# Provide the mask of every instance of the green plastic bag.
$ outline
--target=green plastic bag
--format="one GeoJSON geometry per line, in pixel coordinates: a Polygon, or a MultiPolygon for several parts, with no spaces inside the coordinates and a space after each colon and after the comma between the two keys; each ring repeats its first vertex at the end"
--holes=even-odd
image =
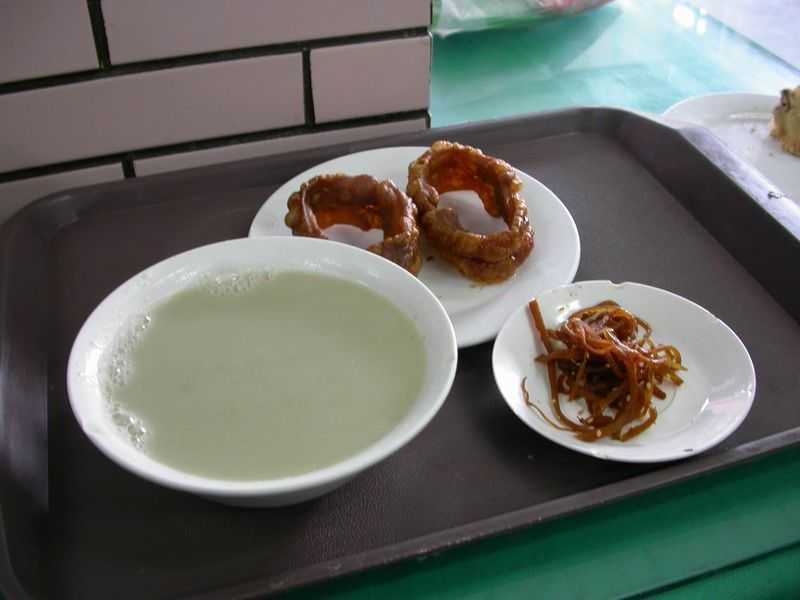
{"type": "Polygon", "coordinates": [[[572,15],[606,4],[613,0],[433,0],[433,19],[432,30],[435,35],[444,36],[458,32],[507,27],[527,26],[541,20],[572,15]]]}

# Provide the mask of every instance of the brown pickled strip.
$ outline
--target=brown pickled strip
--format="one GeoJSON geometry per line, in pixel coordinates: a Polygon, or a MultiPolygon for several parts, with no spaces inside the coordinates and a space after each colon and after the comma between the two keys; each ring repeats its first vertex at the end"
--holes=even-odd
{"type": "Polygon", "coordinates": [[[528,304],[534,324],[546,351],[534,360],[546,364],[553,412],[559,423],[555,423],[544,415],[539,407],[528,402],[524,379],[523,388],[527,403],[534,408],[550,423],[560,429],[571,430],[580,440],[593,441],[606,437],[624,441],[639,435],[654,423],[658,414],[652,398],[665,399],[666,393],[661,386],[668,382],[678,386],[684,381],[677,372],[685,370],[680,353],[673,345],[657,345],[651,338],[652,328],[647,322],[609,300],[575,312],[557,329],[547,331],[538,302],[534,300],[528,304]],[[587,405],[588,415],[578,417],[579,423],[572,420],[562,411],[562,397],[574,401],[582,398],[587,405]]]}
{"type": "Polygon", "coordinates": [[[571,428],[557,424],[544,413],[541,408],[534,403],[530,398],[526,385],[527,377],[523,377],[521,384],[521,388],[526,405],[536,410],[543,419],[555,428],[560,430],[569,431],[571,430],[571,428]]]}
{"type": "Polygon", "coordinates": [[[532,316],[536,328],[548,354],[553,352],[552,342],[551,341],[547,330],[544,324],[538,301],[535,299],[529,303],[529,310],[532,316]]]}

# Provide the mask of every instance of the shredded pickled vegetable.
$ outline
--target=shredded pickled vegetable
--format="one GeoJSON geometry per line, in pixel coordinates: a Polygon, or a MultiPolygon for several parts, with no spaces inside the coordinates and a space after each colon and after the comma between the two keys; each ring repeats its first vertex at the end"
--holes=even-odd
{"type": "Polygon", "coordinates": [[[552,407],[558,423],[552,420],[529,398],[524,379],[521,384],[525,402],[556,428],[573,431],[577,438],[589,442],[604,438],[626,441],[646,430],[655,422],[658,414],[652,398],[665,399],[667,394],[661,387],[666,383],[678,386],[684,382],[677,372],[685,370],[680,352],[672,345],[658,345],[651,339],[652,329],[648,323],[610,300],[575,312],[554,331],[545,327],[538,302],[534,299],[529,305],[530,312],[546,352],[535,359],[547,367],[552,407]],[[587,410],[574,421],[563,413],[561,402],[564,395],[570,403],[583,397],[587,410]]]}

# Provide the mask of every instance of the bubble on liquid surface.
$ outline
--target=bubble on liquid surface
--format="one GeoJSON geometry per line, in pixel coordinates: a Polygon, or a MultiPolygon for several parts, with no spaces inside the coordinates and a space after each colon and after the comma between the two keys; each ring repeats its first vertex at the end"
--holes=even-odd
{"type": "Polygon", "coordinates": [[[148,432],[142,421],[138,418],[116,407],[111,410],[111,420],[121,433],[123,433],[136,448],[142,449],[148,432]]]}
{"type": "MultiPolygon", "coordinates": [[[[148,432],[147,428],[139,418],[126,412],[114,399],[117,391],[129,383],[132,373],[132,354],[142,337],[150,326],[152,319],[148,313],[131,317],[120,329],[112,343],[106,350],[101,358],[98,378],[102,395],[113,424],[136,448],[143,449],[148,432]]],[[[236,273],[220,274],[204,274],[199,279],[199,285],[215,296],[227,296],[243,294],[272,278],[272,273],[265,271],[245,271],[236,273]]]]}
{"type": "Polygon", "coordinates": [[[101,358],[98,378],[100,383],[101,393],[105,401],[112,422],[123,435],[137,448],[142,448],[147,434],[147,430],[143,423],[136,417],[125,412],[114,399],[116,391],[128,383],[132,374],[131,355],[142,336],[150,326],[151,318],[148,314],[132,316],[119,331],[111,344],[101,358]]]}
{"type": "Polygon", "coordinates": [[[100,378],[102,391],[107,400],[112,395],[114,390],[124,385],[130,380],[131,368],[130,356],[141,338],[150,326],[151,316],[144,314],[131,317],[119,332],[100,360],[100,378]]]}
{"type": "Polygon", "coordinates": [[[244,271],[246,272],[228,274],[208,275],[203,276],[203,287],[214,296],[222,296],[239,295],[247,292],[258,286],[258,285],[271,279],[271,273],[263,271],[244,271]]]}
{"type": "Polygon", "coordinates": [[[107,400],[113,395],[113,391],[126,384],[129,380],[131,372],[131,365],[130,356],[141,337],[149,327],[151,322],[150,314],[132,316],[121,329],[111,344],[101,358],[100,365],[100,372],[101,390],[107,400]]]}

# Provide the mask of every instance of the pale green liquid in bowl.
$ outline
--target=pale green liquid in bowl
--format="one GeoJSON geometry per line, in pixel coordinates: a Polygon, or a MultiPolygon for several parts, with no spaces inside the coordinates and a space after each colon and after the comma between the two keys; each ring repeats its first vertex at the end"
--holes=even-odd
{"type": "Polygon", "coordinates": [[[191,474],[227,480],[263,480],[302,474],[340,462],[372,444],[396,426],[416,400],[422,386],[426,360],[422,339],[413,322],[389,301],[360,285],[326,276],[297,272],[287,272],[259,279],[242,289],[222,293],[223,287],[200,286],[180,292],[153,308],[148,325],[126,356],[129,373],[125,381],[109,388],[110,403],[140,422],[146,431],[141,439],[143,451],[161,463],[191,474]]]}

